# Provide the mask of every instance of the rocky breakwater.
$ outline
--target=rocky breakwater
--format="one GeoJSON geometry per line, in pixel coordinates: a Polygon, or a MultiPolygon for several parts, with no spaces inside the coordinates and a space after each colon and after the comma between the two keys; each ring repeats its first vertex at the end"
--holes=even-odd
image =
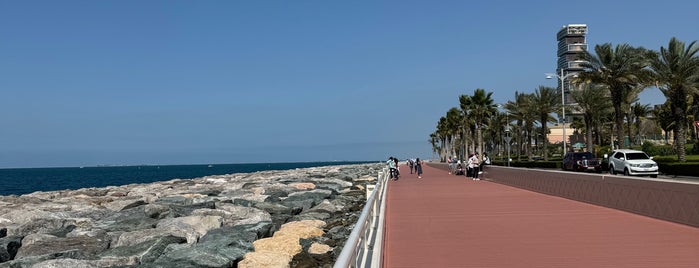
{"type": "Polygon", "coordinates": [[[0,196],[0,267],[260,267],[331,267],[355,224],[366,200],[365,185],[374,183],[381,164],[363,164],[211,176],[194,179],[178,179],[156,183],[48,192],[37,192],[20,196],[0,196]]]}

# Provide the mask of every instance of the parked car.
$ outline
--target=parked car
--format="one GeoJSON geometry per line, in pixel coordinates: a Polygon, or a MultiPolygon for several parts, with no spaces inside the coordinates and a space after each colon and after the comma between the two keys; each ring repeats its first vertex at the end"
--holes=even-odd
{"type": "Polygon", "coordinates": [[[599,159],[595,158],[593,154],[589,152],[567,152],[563,159],[562,168],[563,170],[586,171],[602,172],[601,162],[599,159]]]}
{"type": "Polygon", "coordinates": [[[649,176],[655,178],[658,174],[658,166],[656,162],[643,151],[624,149],[620,149],[613,151],[609,157],[609,170],[611,174],[622,173],[627,176],[631,175],[638,176],[649,176]]]}

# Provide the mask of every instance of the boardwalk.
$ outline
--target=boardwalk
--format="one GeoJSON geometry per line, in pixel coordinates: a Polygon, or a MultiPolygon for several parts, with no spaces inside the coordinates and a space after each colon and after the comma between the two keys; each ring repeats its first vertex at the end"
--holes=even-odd
{"type": "Polygon", "coordinates": [[[630,213],[519,189],[487,181],[473,181],[462,176],[448,175],[446,171],[426,166],[421,180],[403,165],[401,180],[389,182],[387,198],[384,256],[384,267],[637,267],[699,267],[699,228],[655,219],[630,213]]]}

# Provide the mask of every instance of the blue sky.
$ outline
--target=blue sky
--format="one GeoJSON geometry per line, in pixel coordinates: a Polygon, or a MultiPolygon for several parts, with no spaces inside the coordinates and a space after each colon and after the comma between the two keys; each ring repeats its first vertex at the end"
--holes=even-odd
{"type": "MultiPolygon", "coordinates": [[[[556,86],[556,80],[545,80],[544,73],[556,71],[556,33],[563,24],[587,23],[589,47],[603,43],[623,43],[657,49],[674,37],[687,42],[699,39],[699,1],[540,1],[483,1],[477,4],[464,1],[0,1],[0,11],[0,167],[81,166],[103,164],[165,164],[279,162],[345,160],[381,160],[390,156],[431,158],[428,136],[448,109],[458,105],[458,97],[480,87],[492,92],[496,103],[512,99],[515,91],[532,92],[539,85],[556,86]]],[[[659,104],[665,99],[656,88],[641,94],[642,103],[659,104]]]]}

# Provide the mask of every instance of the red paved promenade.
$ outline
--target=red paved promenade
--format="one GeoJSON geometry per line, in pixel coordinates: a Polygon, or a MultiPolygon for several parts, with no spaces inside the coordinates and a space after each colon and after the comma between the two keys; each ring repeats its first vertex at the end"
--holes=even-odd
{"type": "Polygon", "coordinates": [[[384,267],[693,267],[699,267],[699,228],[655,219],[626,212],[519,189],[483,180],[473,181],[462,176],[449,175],[446,171],[428,166],[424,167],[423,179],[419,179],[402,165],[400,181],[390,181],[387,196],[384,254],[384,267]]]}

